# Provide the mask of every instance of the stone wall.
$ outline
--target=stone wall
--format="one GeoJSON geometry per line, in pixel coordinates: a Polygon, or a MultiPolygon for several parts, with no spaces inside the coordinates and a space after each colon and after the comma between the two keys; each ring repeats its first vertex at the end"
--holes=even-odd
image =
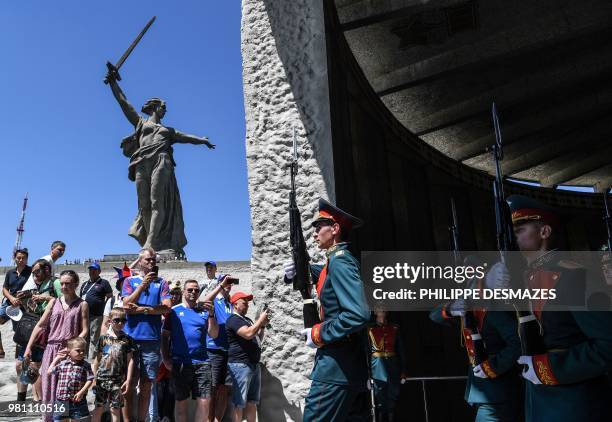
{"type": "MultiPolygon", "coordinates": [[[[252,231],[252,265],[253,287],[256,299],[267,301],[273,311],[272,328],[264,345],[263,385],[259,419],[266,421],[302,420],[303,398],[311,384],[307,377],[313,365],[313,354],[296,333],[302,326],[301,296],[282,283],[282,263],[290,259],[288,223],[288,198],[290,186],[289,165],[292,153],[292,128],[297,128],[299,169],[296,181],[298,205],[301,209],[309,252],[316,254],[309,225],[320,196],[335,200],[325,38],[322,2],[308,1],[242,0],[242,42],[243,74],[246,120],[246,144],[252,231]]],[[[321,259],[321,255],[314,255],[313,260],[321,259]]]]}

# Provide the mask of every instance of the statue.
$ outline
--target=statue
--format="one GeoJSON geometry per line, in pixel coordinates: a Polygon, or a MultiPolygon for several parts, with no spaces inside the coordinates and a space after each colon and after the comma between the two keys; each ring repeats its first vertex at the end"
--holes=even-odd
{"type": "Polygon", "coordinates": [[[113,94],[129,122],[134,126],[135,132],[122,140],[121,146],[124,155],[130,158],[128,173],[129,180],[135,181],[138,199],[138,213],[129,231],[129,235],[136,239],[142,247],[151,247],[162,255],[172,255],[180,258],[184,257],[184,247],[187,243],[185,235],[182,208],[179,192],[174,170],[176,164],[173,158],[173,145],[177,143],[185,143],[197,145],[206,145],[210,150],[216,147],[206,138],[187,134],[163,125],[161,121],[166,112],[166,103],[158,98],[152,98],[145,103],[141,110],[148,118],[141,117],[129,102],[118,84],[119,76],[118,69],[153,21],[151,20],[115,67],[107,62],[108,71],[104,82],[110,85],[113,94]]]}

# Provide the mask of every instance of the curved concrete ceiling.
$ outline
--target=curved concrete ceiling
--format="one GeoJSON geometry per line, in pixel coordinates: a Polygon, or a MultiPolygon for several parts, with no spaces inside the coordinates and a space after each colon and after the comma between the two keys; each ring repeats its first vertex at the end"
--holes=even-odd
{"type": "Polygon", "coordinates": [[[597,192],[612,185],[612,7],[610,0],[550,0],[546,1],[518,0],[510,2],[506,0],[334,0],[346,39],[356,59],[379,98],[406,128],[443,153],[474,168],[494,174],[493,160],[487,149],[494,141],[491,120],[491,102],[497,103],[504,141],[504,156],[502,170],[506,176],[540,182],[542,186],[569,185],[594,186],[597,192]]]}

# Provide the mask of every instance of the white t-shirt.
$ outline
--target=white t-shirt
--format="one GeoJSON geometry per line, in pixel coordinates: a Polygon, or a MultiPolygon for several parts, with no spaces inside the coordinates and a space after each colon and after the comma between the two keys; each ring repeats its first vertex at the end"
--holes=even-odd
{"type": "Polygon", "coordinates": [[[199,288],[200,286],[201,293],[199,297],[199,300],[203,300],[206,295],[216,288],[219,283],[219,281],[218,276],[216,276],[212,279],[206,279],[199,283],[199,288]]]}
{"type": "Polygon", "coordinates": [[[103,316],[110,316],[111,308],[111,304],[113,304],[112,308],[123,307],[123,302],[121,297],[118,293],[115,295],[115,299],[113,302],[112,298],[108,298],[106,301],[105,307],[103,312],[103,316]]]}
{"type": "MultiPolygon", "coordinates": [[[[21,290],[24,291],[36,289],[37,287],[33,278],[33,274],[30,274],[30,276],[27,281],[24,285],[21,290]]],[[[54,271],[54,262],[50,254],[39,258],[45,260],[50,263],[51,268],[50,270],[51,278],[55,278],[54,271]]]]}

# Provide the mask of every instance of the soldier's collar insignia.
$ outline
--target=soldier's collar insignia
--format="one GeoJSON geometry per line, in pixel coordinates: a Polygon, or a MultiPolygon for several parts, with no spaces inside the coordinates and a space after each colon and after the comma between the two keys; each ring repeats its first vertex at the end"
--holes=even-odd
{"type": "MultiPolygon", "coordinates": [[[[326,257],[329,258],[335,252],[342,252],[343,254],[343,250],[347,247],[348,247],[348,242],[341,242],[334,245],[328,249],[325,253],[326,253],[326,257]]],[[[334,255],[335,256],[338,254],[334,255]]]]}

